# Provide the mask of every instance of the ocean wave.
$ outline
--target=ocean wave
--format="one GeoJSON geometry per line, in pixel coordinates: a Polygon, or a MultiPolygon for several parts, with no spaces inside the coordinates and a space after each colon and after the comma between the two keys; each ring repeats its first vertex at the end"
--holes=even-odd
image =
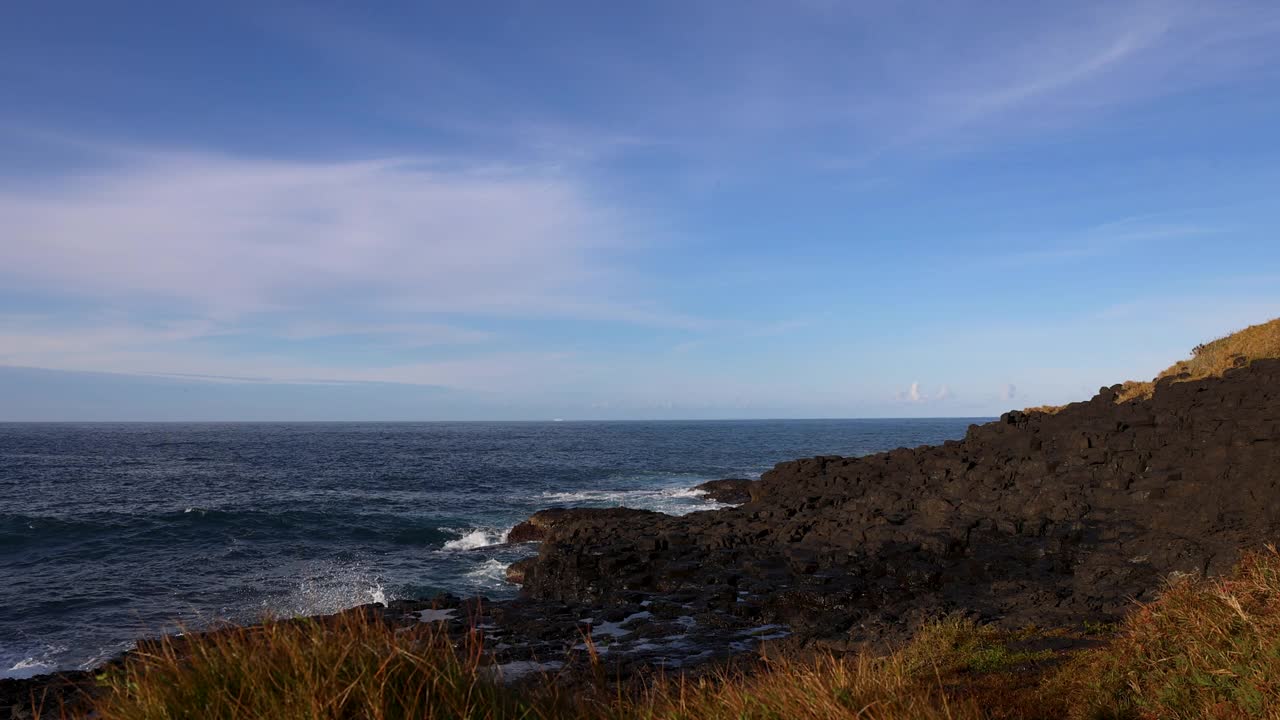
{"type": "Polygon", "coordinates": [[[7,670],[0,671],[0,678],[20,679],[24,679],[51,672],[56,668],[55,664],[45,662],[34,657],[30,657],[25,659],[20,660],[7,670]]]}
{"type": "Polygon", "coordinates": [[[75,667],[80,670],[91,670],[111,660],[119,657],[125,653],[136,649],[136,642],[131,640],[127,641],[123,641],[99,648],[98,652],[87,659],[81,662],[75,667]]]}
{"type": "Polygon", "coordinates": [[[489,558],[464,574],[469,585],[473,586],[476,590],[487,589],[504,588],[509,587],[506,580],[506,571],[510,564],[494,558],[489,558]]]}
{"type": "Polygon", "coordinates": [[[501,529],[490,527],[461,529],[442,527],[439,531],[460,536],[455,539],[447,541],[443,544],[443,549],[447,551],[464,551],[473,550],[505,543],[511,528],[501,529]]]}
{"type": "Polygon", "coordinates": [[[556,505],[624,507],[652,510],[675,515],[679,515],[701,510],[715,509],[728,506],[706,498],[704,493],[686,486],[628,489],[589,489],[570,491],[546,491],[541,496],[545,502],[556,505]]]}
{"type": "Polygon", "coordinates": [[[402,545],[434,545],[450,537],[424,519],[390,514],[361,514],[319,510],[294,510],[274,511],[251,509],[211,509],[198,506],[188,506],[182,509],[151,513],[93,513],[71,518],[7,514],[0,514],[0,547],[36,544],[51,541],[60,545],[90,540],[100,542],[107,538],[126,540],[135,545],[156,539],[168,543],[190,539],[203,541],[215,536],[246,538],[255,536],[273,540],[314,538],[319,531],[331,539],[337,530],[356,541],[387,541],[402,545]]]}
{"type": "Polygon", "coordinates": [[[51,672],[58,668],[58,657],[67,651],[66,646],[46,644],[37,649],[29,648],[19,651],[0,647],[0,679],[24,679],[51,672]]]}
{"type": "Polygon", "coordinates": [[[386,605],[395,598],[384,586],[380,576],[358,563],[348,564],[332,562],[314,564],[289,595],[263,600],[263,607],[269,614],[281,617],[297,617],[332,614],[349,608],[372,603],[386,605]]]}

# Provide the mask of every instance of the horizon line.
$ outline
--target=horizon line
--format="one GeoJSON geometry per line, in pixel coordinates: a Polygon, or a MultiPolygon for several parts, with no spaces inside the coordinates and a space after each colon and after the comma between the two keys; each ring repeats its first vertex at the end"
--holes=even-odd
{"type": "Polygon", "coordinates": [[[1000,416],[970,415],[947,416],[861,417],[774,417],[740,418],[707,417],[687,418],[551,418],[529,419],[385,420],[344,420],[340,419],[300,420],[241,420],[229,419],[207,420],[188,419],[178,420],[103,420],[81,419],[39,420],[0,420],[0,425],[115,424],[461,424],[465,423],[506,424],[611,423],[688,422],[810,422],[833,421],[902,421],[925,420],[995,420],[1000,416]]]}

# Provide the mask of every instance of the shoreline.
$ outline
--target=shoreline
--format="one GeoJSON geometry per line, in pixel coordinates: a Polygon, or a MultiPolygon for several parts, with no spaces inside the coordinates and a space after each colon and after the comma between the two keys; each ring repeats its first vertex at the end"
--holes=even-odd
{"type": "MultiPolygon", "coordinates": [[[[752,652],[763,642],[785,639],[790,633],[776,626],[755,626],[692,602],[671,602],[669,598],[635,596],[628,605],[603,607],[598,605],[539,601],[526,597],[492,600],[486,597],[464,597],[445,593],[431,598],[394,600],[354,606],[337,612],[278,619],[283,623],[306,621],[328,623],[353,614],[376,616],[386,623],[408,627],[416,623],[430,623],[444,629],[451,637],[460,638],[479,630],[491,652],[486,660],[498,678],[517,683],[530,674],[588,667],[592,653],[607,656],[613,676],[618,679],[653,668],[696,672],[700,666],[717,665],[752,652]],[[593,646],[589,650],[583,638],[590,638],[593,646]],[[711,611],[714,625],[706,624],[711,611]]],[[[216,634],[227,628],[253,628],[257,625],[220,624],[193,633],[142,637],[132,647],[89,668],[51,671],[30,676],[0,678],[0,720],[9,717],[33,691],[54,703],[80,701],[94,690],[96,676],[109,669],[120,667],[139,651],[159,643],[216,634]]],[[[711,512],[731,506],[726,500],[744,501],[746,488],[759,480],[730,479],[708,481],[687,489],[721,505],[694,512],[711,512]]],[[[570,521],[588,515],[607,516],[637,512],[660,513],[622,508],[551,507],[535,513],[531,520],[548,517],[570,521]]],[[[506,540],[498,545],[540,545],[540,539],[506,540]]],[[[510,532],[527,532],[534,527],[528,520],[513,527],[510,532]]],[[[539,525],[538,531],[548,531],[557,525],[553,522],[539,525]]]]}
{"type": "MultiPolygon", "coordinates": [[[[744,657],[768,642],[796,652],[852,653],[895,645],[936,619],[959,613],[970,621],[1008,631],[1031,626],[1045,630],[1117,623],[1132,607],[1131,600],[1150,600],[1171,576],[1224,574],[1243,550],[1254,549],[1280,534],[1280,506],[1272,485],[1280,478],[1280,360],[1259,360],[1216,377],[1158,384],[1153,397],[1117,403],[1121,385],[1101,389],[1093,399],[1046,412],[1010,411],[994,422],[971,426],[964,439],[858,457],[822,456],[777,464],[758,480],[734,481],[739,505],[677,516],[627,508],[542,510],[510,533],[540,542],[537,555],[520,566],[521,597],[493,602],[448,596],[356,608],[315,620],[368,612],[389,623],[439,623],[452,636],[481,631],[497,674],[566,673],[599,655],[615,682],[656,670],[693,673],[744,657]]],[[[9,700],[35,689],[82,688],[93,680],[91,671],[0,682],[0,696],[9,700]]]]}

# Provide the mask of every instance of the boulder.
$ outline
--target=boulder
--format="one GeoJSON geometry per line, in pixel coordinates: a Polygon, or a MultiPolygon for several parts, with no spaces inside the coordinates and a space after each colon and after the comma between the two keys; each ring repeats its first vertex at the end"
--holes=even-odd
{"type": "Polygon", "coordinates": [[[637,513],[659,514],[651,512],[618,507],[620,508],[551,508],[537,511],[527,520],[516,525],[507,536],[507,543],[541,542],[546,539],[549,533],[556,528],[582,520],[600,521],[628,517],[637,513]]]}
{"type": "Polygon", "coordinates": [[[736,478],[706,481],[692,488],[693,490],[702,492],[705,497],[718,503],[738,505],[748,502],[752,499],[751,490],[758,482],[753,480],[736,478]]]}
{"type": "Polygon", "coordinates": [[[505,580],[510,583],[519,585],[524,583],[526,572],[532,565],[535,561],[535,558],[526,558],[514,562],[506,568],[505,580]]]}

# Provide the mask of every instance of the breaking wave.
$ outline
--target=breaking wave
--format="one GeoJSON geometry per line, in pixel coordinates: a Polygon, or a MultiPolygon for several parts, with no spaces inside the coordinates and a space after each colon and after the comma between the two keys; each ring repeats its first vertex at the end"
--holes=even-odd
{"type": "Polygon", "coordinates": [[[506,578],[506,571],[510,563],[493,558],[489,558],[471,570],[466,572],[465,576],[469,583],[477,590],[493,589],[507,587],[506,578]]]}
{"type": "Polygon", "coordinates": [[[727,506],[705,498],[702,492],[691,489],[688,485],[701,481],[695,480],[677,487],[624,489],[592,489],[561,492],[544,492],[541,496],[547,504],[592,507],[610,507],[623,506],[631,508],[652,510],[674,515],[680,515],[696,511],[720,508],[727,506]]]}
{"type": "Polygon", "coordinates": [[[505,543],[511,528],[501,529],[487,527],[462,529],[450,528],[438,528],[442,532],[458,535],[455,539],[447,541],[443,544],[443,549],[447,551],[464,551],[499,545],[505,543]]]}
{"type": "Polygon", "coordinates": [[[281,617],[296,617],[331,614],[353,607],[374,603],[386,606],[394,597],[385,588],[380,577],[360,564],[323,563],[311,567],[289,595],[263,600],[264,609],[270,614],[281,617]]]}
{"type": "Polygon", "coordinates": [[[58,658],[67,651],[66,646],[47,644],[38,649],[30,648],[23,651],[15,651],[5,647],[0,647],[0,678],[23,679],[54,671],[58,666],[58,658]]]}

